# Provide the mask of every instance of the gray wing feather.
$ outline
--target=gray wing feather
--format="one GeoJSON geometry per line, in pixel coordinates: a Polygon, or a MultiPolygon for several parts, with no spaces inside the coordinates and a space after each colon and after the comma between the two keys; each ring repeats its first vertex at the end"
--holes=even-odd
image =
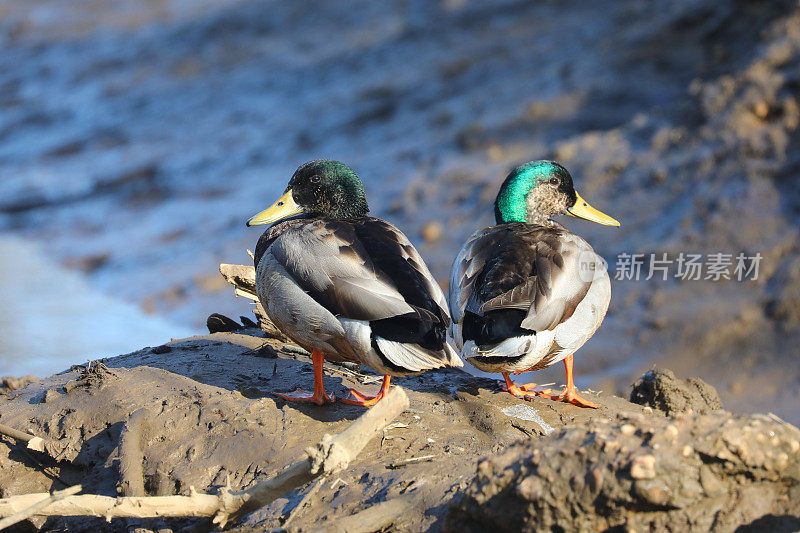
{"type": "Polygon", "coordinates": [[[583,263],[587,256],[584,252],[590,251],[592,257],[596,256],[587,242],[574,234],[566,233],[559,241],[560,246],[553,250],[543,250],[537,254],[536,262],[537,268],[537,290],[527,316],[520,326],[535,331],[551,330],[569,318],[586,295],[592,283],[592,277],[581,273],[581,268],[587,266],[583,263]]]}
{"type": "Polygon", "coordinates": [[[421,274],[428,292],[433,299],[442,310],[446,316],[450,316],[447,300],[442,289],[433,276],[427,267],[424,261],[416,249],[402,232],[389,223],[384,221],[386,225],[392,232],[397,243],[401,246],[403,258],[416,270],[421,274]]]}
{"type": "Polygon", "coordinates": [[[292,278],[311,296],[337,315],[360,320],[377,320],[415,312],[389,280],[378,274],[367,254],[350,228],[343,225],[332,228],[327,226],[324,221],[316,221],[287,231],[271,245],[272,254],[292,278]]]}

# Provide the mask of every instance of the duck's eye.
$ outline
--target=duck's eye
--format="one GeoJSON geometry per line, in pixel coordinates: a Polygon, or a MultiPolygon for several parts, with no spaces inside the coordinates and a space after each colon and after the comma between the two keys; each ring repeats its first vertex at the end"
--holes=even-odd
{"type": "Polygon", "coordinates": [[[310,179],[310,180],[312,183],[316,183],[320,182],[320,176],[318,175],[313,175],[310,179]]]}
{"type": "Polygon", "coordinates": [[[558,178],[554,177],[553,177],[549,179],[549,183],[552,185],[558,185],[559,183],[559,182],[558,178]]]}

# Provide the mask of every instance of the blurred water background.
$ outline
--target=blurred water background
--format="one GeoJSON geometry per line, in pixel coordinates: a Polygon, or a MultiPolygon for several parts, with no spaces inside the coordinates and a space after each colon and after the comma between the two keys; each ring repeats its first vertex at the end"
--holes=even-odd
{"type": "MultiPolygon", "coordinates": [[[[716,386],[730,409],[772,411],[797,422],[800,417],[800,249],[798,245],[800,154],[800,9],[795,1],[678,0],[667,3],[627,0],[612,3],[461,0],[374,2],[215,0],[7,0],[0,5],[0,328],[0,373],[48,373],[85,360],[202,331],[209,313],[249,314],[248,302],[234,297],[217,272],[219,262],[245,263],[259,233],[243,222],[277,198],[294,169],[303,161],[326,156],[350,163],[364,179],[373,213],[399,225],[419,248],[435,275],[445,281],[454,253],[473,228],[491,223],[491,202],[509,167],[530,159],[555,158],[570,168],[583,197],[624,224],[618,231],[570,219],[564,223],[588,239],[613,267],[620,253],[762,253],[759,280],[682,281],[676,278],[614,281],[612,306],[604,325],[575,359],[579,385],[626,394],[633,377],[654,366],[666,366],[681,376],[700,376],[716,386]]],[[[559,368],[544,374],[540,381],[563,379],[559,368]]]]}
{"type": "Polygon", "coordinates": [[[138,306],[115,299],[92,288],[83,275],[52,262],[38,245],[12,237],[0,235],[0,272],[4,273],[0,287],[0,331],[4,332],[0,338],[0,375],[31,374],[42,376],[61,370],[87,359],[118,355],[149,345],[158,345],[168,340],[192,335],[192,329],[174,324],[163,318],[145,314],[138,306]]]}

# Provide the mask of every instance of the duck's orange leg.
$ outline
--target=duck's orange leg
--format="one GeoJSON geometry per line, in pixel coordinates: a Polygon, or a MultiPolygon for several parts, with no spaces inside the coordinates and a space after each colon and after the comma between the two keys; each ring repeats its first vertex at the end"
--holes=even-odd
{"type": "Polygon", "coordinates": [[[297,389],[297,395],[289,395],[276,393],[275,395],[289,401],[315,403],[319,405],[335,402],[335,397],[325,393],[323,381],[323,368],[324,356],[319,350],[312,350],[312,360],[314,368],[314,390],[313,394],[303,394],[301,389],[297,389]]]}
{"type": "Polygon", "coordinates": [[[530,399],[531,397],[541,395],[543,392],[533,390],[537,385],[533,383],[525,384],[521,386],[516,385],[511,379],[508,372],[502,372],[505,382],[505,384],[501,386],[503,390],[513,395],[513,396],[525,399],[530,399]]]}
{"type": "Polygon", "coordinates": [[[378,394],[374,397],[365,396],[353,389],[350,389],[350,393],[356,400],[352,400],[348,398],[342,399],[341,402],[352,405],[356,405],[370,407],[376,403],[388,393],[390,386],[390,382],[391,376],[387,375],[384,375],[382,386],[378,394]]]}
{"type": "Polygon", "coordinates": [[[567,382],[565,389],[558,395],[549,395],[548,397],[554,400],[570,403],[579,407],[598,408],[598,404],[585,399],[581,397],[577,394],[577,390],[574,385],[573,376],[573,355],[570,355],[564,359],[567,382]]]}

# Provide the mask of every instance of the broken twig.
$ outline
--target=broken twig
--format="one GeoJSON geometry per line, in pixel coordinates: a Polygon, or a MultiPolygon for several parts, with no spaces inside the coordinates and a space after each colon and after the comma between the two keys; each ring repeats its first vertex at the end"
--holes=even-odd
{"type": "Polygon", "coordinates": [[[436,457],[435,453],[434,455],[430,455],[420,456],[398,461],[388,464],[387,467],[392,469],[408,465],[417,463],[430,461],[436,457]]]}
{"type": "Polygon", "coordinates": [[[23,432],[0,423],[0,435],[8,436],[17,441],[25,443],[27,448],[36,451],[45,452],[45,439],[28,433],[23,432]]]}
{"type": "Polygon", "coordinates": [[[47,455],[55,461],[71,461],[77,453],[68,446],[68,441],[64,440],[53,440],[40,437],[0,424],[0,434],[11,438],[15,440],[19,443],[24,443],[27,449],[43,453],[47,455]]]}

